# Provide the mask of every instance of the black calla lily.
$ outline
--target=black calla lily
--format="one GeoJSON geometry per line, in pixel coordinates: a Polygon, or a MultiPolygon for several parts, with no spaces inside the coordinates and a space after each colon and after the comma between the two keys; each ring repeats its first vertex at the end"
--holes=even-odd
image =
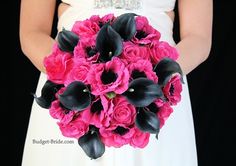
{"type": "Polygon", "coordinates": [[[77,81],[75,81],[70,84],[69,84],[63,94],[62,94],[58,96],[59,100],[64,107],[71,110],[75,110],[79,111],[83,110],[88,107],[91,103],[91,96],[89,91],[87,87],[84,83],[77,81]]]}
{"type": "Polygon", "coordinates": [[[61,50],[67,52],[73,52],[74,48],[77,44],[79,40],[79,39],[78,35],[71,31],[70,31],[63,29],[62,31],[58,33],[58,38],[57,36],[58,41],[58,45],[61,50]]]}
{"type": "Polygon", "coordinates": [[[148,110],[156,114],[158,113],[160,109],[159,108],[154,102],[152,103],[146,107],[148,110]]]}
{"type": "Polygon", "coordinates": [[[104,154],[105,150],[105,146],[100,139],[99,135],[97,131],[89,129],[91,130],[83,136],[79,138],[78,142],[80,146],[86,154],[86,155],[92,159],[96,159],[100,157],[104,154]]]}
{"type": "Polygon", "coordinates": [[[119,56],[122,52],[123,46],[122,42],[122,38],[120,36],[109,24],[105,24],[100,30],[98,33],[96,40],[96,50],[100,53],[100,57],[99,58],[102,62],[106,62],[111,60],[113,56],[119,56]]]}
{"type": "Polygon", "coordinates": [[[159,133],[160,127],[160,122],[156,114],[152,112],[147,110],[144,108],[139,108],[139,109],[136,116],[135,123],[136,125],[141,131],[146,132],[157,134],[159,133]]]}
{"type": "Polygon", "coordinates": [[[136,32],[136,27],[135,18],[136,14],[132,13],[127,13],[123,14],[117,17],[113,23],[112,24],[113,29],[120,34],[120,35],[125,41],[130,40],[133,38],[136,32]]]}
{"type": "Polygon", "coordinates": [[[159,62],[154,68],[154,70],[156,74],[158,77],[158,84],[162,86],[166,85],[166,84],[173,75],[174,74],[178,73],[181,75],[181,79],[182,83],[183,81],[182,75],[183,75],[180,65],[175,61],[169,58],[165,58],[159,62]]]}
{"type": "Polygon", "coordinates": [[[146,78],[137,78],[130,82],[128,90],[124,93],[123,94],[127,99],[130,103],[137,107],[143,107],[147,106],[152,103],[155,99],[160,98],[163,96],[163,93],[159,85],[154,83],[153,81],[146,78]]]}
{"type": "Polygon", "coordinates": [[[50,108],[52,101],[54,101],[56,99],[55,95],[59,89],[65,85],[60,84],[56,84],[52,82],[49,80],[47,80],[44,85],[41,91],[41,96],[39,97],[36,96],[36,94],[34,94],[34,97],[37,104],[43,108],[47,109],[50,108]]]}

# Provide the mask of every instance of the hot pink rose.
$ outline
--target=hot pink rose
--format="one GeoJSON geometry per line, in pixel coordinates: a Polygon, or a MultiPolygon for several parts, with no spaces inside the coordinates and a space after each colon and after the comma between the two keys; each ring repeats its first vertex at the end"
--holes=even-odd
{"type": "Polygon", "coordinates": [[[139,128],[134,128],[134,133],[131,139],[129,144],[134,147],[143,148],[148,144],[150,136],[150,133],[146,132],[143,132],[138,129],[139,128]]]}
{"type": "Polygon", "coordinates": [[[72,55],[69,53],[61,51],[58,47],[56,43],[53,48],[53,49],[52,53],[48,56],[44,58],[44,64],[46,71],[48,79],[58,84],[63,84],[66,78],[67,74],[71,69],[73,66],[73,62],[72,55]]]}
{"type": "Polygon", "coordinates": [[[165,95],[168,100],[168,102],[172,105],[176,105],[179,101],[180,103],[181,98],[182,86],[181,80],[181,76],[179,74],[175,74],[168,82],[164,87],[163,90],[164,95],[165,95]]]}
{"type": "Polygon", "coordinates": [[[104,144],[109,147],[114,147],[118,148],[124,145],[129,143],[134,133],[134,130],[128,128],[116,127],[112,127],[107,129],[103,128],[100,128],[100,131],[101,139],[104,144]],[[118,134],[119,133],[121,134],[118,134]]]}
{"type": "Polygon", "coordinates": [[[120,126],[127,127],[133,124],[134,124],[135,117],[136,115],[136,111],[135,107],[131,104],[127,102],[127,101],[124,97],[120,96],[118,96],[113,99],[114,107],[112,116],[111,125],[116,126],[120,126]]]}
{"type": "Polygon", "coordinates": [[[86,84],[87,84],[87,73],[89,72],[91,65],[91,64],[84,59],[82,58],[74,58],[74,65],[72,69],[70,71],[67,76],[67,78],[65,82],[65,85],[68,85],[72,82],[77,81],[81,81],[86,84]]]}
{"type": "Polygon", "coordinates": [[[86,61],[93,63],[97,62],[97,61],[99,57],[99,53],[96,51],[95,46],[96,39],[93,37],[91,38],[85,38],[81,39],[77,46],[74,49],[74,57],[77,58],[82,58],[86,59],[86,61]]]}
{"type": "Polygon", "coordinates": [[[66,109],[61,106],[59,100],[54,100],[56,101],[53,101],[49,110],[49,112],[52,118],[53,117],[54,119],[58,119],[61,123],[68,124],[73,118],[75,114],[75,111],[69,110],[66,109]]]}
{"type": "Polygon", "coordinates": [[[114,92],[118,94],[122,94],[124,92],[128,89],[129,73],[127,68],[126,68],[124,63],[118,58],[114,57],[112,60],[106,63],[95,64],[92,66],[87,78],[88,82],[91,86],[91,88],[92,94],[96,95],[100,95],[104,94],[108,92],[114,92]]]}
{"type": "Polygon", "coordinates": [[[160,121],[160,128],[162,128],[164,126],[165,122],[169,117],[173,111],[173,109],[170,105],[169,103],[165,103],[165,104],[158,108],[158,110],[157,115],[160,121]]]}
{"type": "Polygon", "coordinates": [[[167,42],[163,41],[159,42],[161,43],[157,43],[153,45],[150,49],[150,56],[152,64],[155,65],[161,60],[164,58],[170,58],[174,60],[176,60],[177,59],[179,55],[175,47],[174,47],[170,45],[167,42]]]}
{"type": "Polygon", "coordinates": [[[147,47],[137,45],[131,42],[125,42],[124,44],[123,51],[120,57],[123,60],[127,63],[133,63],[139,60],[140,59],[149,60],[149,53],[147,47]]]}
{"type": "Polygon", "coordinates": [[[136,24],[137,34],[136,32],[135,36],[132,41],[135,43],[143,45],[149,45],[159,41],[161,35],[160,32],[159,32],[150,25],[147,18],[143,16],[137,16],[136,19],[136,24]]]}
{"type": "Polygon", "coordinates": [[[92,21],[88,19],[87,19],[83,21],[76,21],[72,28],[72,32],[76,33],[80,38],[90,38],[97,34],[97,33],[100,29],[100,28],[97,23],[92,21]]]}
{"type": "Polygon", "coordinates": [[[81,112],[81,117],[85,122],[93,125],[97,127],[98,128],[104,127],[108,127],[110,124],[111,115],[113,111],[113,105],[106,97],[102,96],[100,97],[102,98],[96,98],[95,101],[92,102],[91,106],[87,109],[81,112]]]}
{"type": "Polygon", "coordinates": [[[80,118],[77,118],[75,119],[69,123],[67,124],[58,122],[59,127],[62,133],[62,135],[66,137],[77,138],[77,139],[84,135],[84,134],[88,132],[89,128],[89,125],[86,123],[80,118]]]}
{"type": "Polygon", "coordinates": [[[143,60],[139,60],[136,62],[132,63],[128,65],[128,69],[130,73],[131,78],[134,79],[141,77],[145,77],[151,80],[152,80],[157,83],[158,79],[158,78],[154,71],[153,72],[153,67],[151,63],[149,62],[151,61],[143,60]]]}

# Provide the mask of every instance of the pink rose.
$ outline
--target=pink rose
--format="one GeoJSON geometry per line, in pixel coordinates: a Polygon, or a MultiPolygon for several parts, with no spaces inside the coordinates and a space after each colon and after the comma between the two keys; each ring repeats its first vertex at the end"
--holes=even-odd
{"type": "Polygon", "coordinates": [[[81,58],[80,59],[78,58],[74,58],[74,65],[73,67],[68,74],[67,77],[66,82],[65,80],[65,85],[69,85],[72,82],[76,81],[80,81],[86,84],[87,84],[87,73],[89,72],[91,65],[88,61],[87,63],[86,60],[81,58]]]}
{"type": "Polygon", "coordinates": [[[128,69],[130,73],[131,78],[134,79],[141,77],[145,77],[151,80],[152,80],[157,83],[158,79],[157,75],[156,74],[153,70],[153,67],[151,63],[149,62],[151,61],[145,60],[139,60],[136,62],[132,63],[128,65],[128,69]]]}
{"type": "Polygon", "coordinates": [[[131,42],[125,42],[124,44],[123,51],[120,57],[123,60],[128,63],[133,63],[139,60],[140,59],[149,60],[149,53],[147,47],[137,45],[131,42]]]}
{"type": "Polygon", "coordinates": [[[65,108],[64,109],[62,105],[61,107],[59,100],[54,100],[56,101],[53,101],[49,110],[49,112],[52,118],[57,119],[62,123],[67,124],[72,120],[75,114],[75,111],[69,110],[65,108]]]}
{"type": "Polygon", "coordinates": [[[118,94],[122,94],[124,92],[128,89],[129,75],[128,69],[126,68],[124,63],[118,58],[114,57],[112,60],[106,63],[94,64],[91,68],[90,72],[88,74],[87,78],[88,82],[91,86],[91,88],[92,94],[96,95],[100,95],[104,94],[108,92],[114,92],[118,94]]]}
{"type": "Polygon", "coordinates": [[[113,111],[112,118],[111,122],[113,126],[120,126],[127,127],[133,124],[134,124],[135,117],[136,115],[136,111],[135,107],[131,104],[127,102],[127,101],[124,97],[120,96],[113,98],[114,107],[113,111]]]}
{"type": "Polygon", "coordinates": [[[48,56],[44,58],[44,64],[46,71],[48,79],[49,80],[55,83],[59,84],[63,84],[68,72],[70,71],[73,66],[73,62],[72,55],[69,53],[61,51],[58,47],[56,43],[53,48],[53,49],[52,53],[48,56]]]}
{"type": "Polygon", "coordinates": [[[58,124],[63,136],[67,137],[76,138],[78,139],[79,138],[89,131],[89,125],[82,120],[82,119],[78,117],[69,123],[68,124],[64,123],[58,122],[58,124]]]}
{"type": "Polygon", "coordinates": [[[136,32],[135,36],[132,41],[137,44],[145,45],[149,45],[159,41],[161,35],[160,32],[159,32],[150,25],[147,18],[143,16],[137,16],[136,19],[136,24],[137,34],[136,32]]]}
{"type": "Polygon", "coordinates": [[[100,99],[99,97],[94,100],[89,108],[81,112],[81,117],[85,122],[95,126],[98,128],[104,127],[108,127],[110,124],[110,122],[111,116],[110,116],[113,111],[113,105],[106,97],[102,96],[101,97],[100,99]]]}
{"type": "Polygon", "coordinates": [[[165,122],[169,117],[173,111],[173,109],[170,105],[169,103],[165,103],[165,104],[158,108],[158,110],[157,115],[160,121],[160,128],[162,128],[164,126],[165,122]]]}
{"type": "Polygon", "coordinates": [[[76,33],[79,37],[80,38],[90,38],[97,34],[97,33],[100,29],[100,28],[97,23],[92,21],[88,19],[87,19],[83,21],[76,21],[72,28],[72,32],[76,33]]]}
{"type": "Polygon", "coordinates": [[[74,57],[77,58],[82,58],[86,59],[86,61],[93,63],[97,62],[98,58],[99,58],[99,54],[95,48],[95,39],[96,41],[95,37],[91,37],[93,38],[85,38],[81,39],[77,46],[74,49],[74,57]]]}
{"type": "Polygon", "coordinates": [[[99,15],[93,15],[88,19],[92,22],[95,22],[98,26],[101,19],[99,15]]]}
{"type": "Polygon", "coordinates": [[[138,129],[139,128],[134,128],[134,133],[131,139],[129,144],[135,148],[137,147],[139,148],[143,148],[148,144],[150,136],[150,133],[146,132],[143,132],[138,129]]]}
{"type": "Polygon", "coordinates": [[[159,42],[161,43],[157,43],[153,45],[150,49],[150,56],[152,64],[155,65],[161,60],[164,58],[170,58],[174,60],[178,60],[177,59],[179,55],[175,47],[174,47],[170,45],[167,42],[163,41],[159,42]]]}
{"type": "Polygon", "coordinates": [[[179,101],[180,103],[181,98],[182,86],[181,80],[181,76],[179,74],[175,74],[168,82],[164,87],[163,90],[164,95],[165,95],[168,100],[168,102],[172,105],[176,105],[179,101]]]}
{"type": "Polygon", "coordinates": [[[100,128],[100,133],[102,142],[107,146],[110,147],[114,147],[118,148],[129,143],[134,133],[134,130],[128,128],[118,127],[112,127],[107,129],[103,128],[100,128]]]}

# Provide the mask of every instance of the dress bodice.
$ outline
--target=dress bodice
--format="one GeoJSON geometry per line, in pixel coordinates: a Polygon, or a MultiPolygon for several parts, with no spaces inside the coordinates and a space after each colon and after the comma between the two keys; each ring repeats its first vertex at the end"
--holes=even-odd
{"type": "Polygon", "coordinates": [[[145,8],[149,10],[155,10],[170,11],[174,9],[175,3],[176,0],[62,0],[62,2],[69,4],[73,6],[80,6],[86,8],[88,8],[96,6],[97,3],[104,4],[108,4],[105,6],[114,6],[115,8],[116,3],[122,3],[120,2],[127,3],[133,3],[140,2],[142,6],[141,8],[145,8]],[[113,4],[114,5],[109,5],[109,4],[113,4]]]}
{"type": "Polygon", "coordinates": [[[172,37],[173,22],[170,17],[165,13],[168,11],[173,11],[175,4],[175,0],[63,0],[61,1],[68,4],[71,6],[63,13],[59,19],[58,26],[59,32],[63,27],[66,29],[71,29],[75,21],[80,20],[84,20],[88,18],[92,15],[98,15],[102,16],[109,13],[114,13],[115,16],[125,13],[133,12],[134,13],[145,16],[147,17],[151,25],[158,30],[161,34],[161,40],[167,41],[174,46],[175,43],[172,37]],[[117,7],[116,2],[121,3],[121,2],[126,3],[123,7],[117,7]],[[128,4],[135,6],[135,3],[140,3],[137,7],[133,7],[129,8],[128,4]],[[109,3],[104,6],[102,4],[104,3],[109,3]]]}

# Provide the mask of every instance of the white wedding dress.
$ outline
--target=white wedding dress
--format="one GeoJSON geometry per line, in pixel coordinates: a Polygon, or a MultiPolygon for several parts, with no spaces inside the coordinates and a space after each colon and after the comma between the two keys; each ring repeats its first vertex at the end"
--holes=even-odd
{"type": "MultiPolygon", "coordinates": [[[[184,77],[185,83],[183,86],[182,96],[182,100],[174,109],[174,111],[166,122],[164,127],[160,131],[158,141],[153,134],[150,138],[149,144],[143,149],[137,149],[128,145],[120,148],[107,148],[103,156],[96,160],[91,160],[82,150],[75,139],[67,138],[62,135],[54,119],[49,115],[49,111],[47,109],[43,109],[34,102],[32,108],[24,150],[22,162],[22,166],[125,166],[123,165],[132,166],[197,166],[197,157],[192,113],[186,77],[184,77]]],[[[175,45],[172,35],[173,22],[165,12],[174,10],[175,0],[143,0],[138,8],[129,10],[127,6],[119,8],[113,7],[116,5],[110,5],[110,7],[99,8],[102,2],[108,2],[108,0],[65,0],[62,1],[71,5],[63,14],[60,18],[58,24],[58,30],[60,31],[63,27],[66,29],[70,29],[76,20],[84,20],[94,14],[104,15],[109,13],[113,13],[117,16],[125,12],[131,12],[142,15],[147,17],[151,25],[153,26],[161,32],[161,39],[168,42],[173,45],[175,45]],[[94,1],[99,1],[98,7],[94,7],[94,1]]],[[[42,87],[46,80],[46,74],[41,74],[38,85],[36,94],[39,95],[42,87]]],[[[136,0],[123,0],[127,2],[131,2],[130,6],[135,5],[136,0]]],[[[113,0],[114,2],[118,0],[113,0]]]]}

